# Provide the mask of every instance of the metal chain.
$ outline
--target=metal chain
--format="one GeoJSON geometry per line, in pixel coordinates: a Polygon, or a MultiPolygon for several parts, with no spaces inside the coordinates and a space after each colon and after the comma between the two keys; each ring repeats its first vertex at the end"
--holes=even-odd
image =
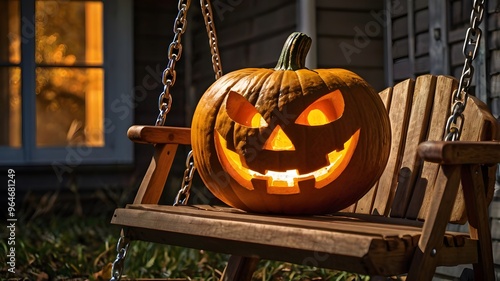
{"type": "Polygon", "coordinates": [[[111,276],[111,277],[110,281],[118,281],[121,279],[124,267],[125,260],[130,242],[129,239],[122,235],[119,239],[116,246],[117,254],[116,258],[112,265],[111,276]]]}
{"type": "Polygon", "coordinates": [[[187,158],[186,159],[186,169],[184,172],[183,179],[180,190],[179,190],[177,195],[175,199],[174,206],[181,205],[186,205],[189,199],[192,182],[196,169],[194,165],[193,156],[193,151],[191,150],[188,154],[187,158]]]}
{"type": "MultiPolygon", "coordinates": [[[[172,102],[172,97],[170,91],[171,87],[175,84],[177,74],[175,69],[176,63],[181,59],[182,51],[181,36],[185,33],[187,26],[187,12],[190,6],[191,0],[179,0],[178,5],[178,13],[174,23],[173,32],[174,30],[174,36],[172,41],[168,48],[168,63],[162,75],[162,80],[164,88],[158,99],[159,114],[155,123],[156,126],[163,126],[167,115],[171,108],[172,102]]],[[[212,58],[213,69],[215,73],[215,79],[222,77],[222,68],[219,53],[217,37],[213,20],[213,15],[210,3],[206,0],[200,0],[204,19],[207,30],[212,58]]],[[[193,179],[196,169],[193,159],[193,152],[191,149],[186,159],[186,166],[181,187],[175,199],[174,206],[179,205],[186,205],[189,198],[193,179]]],[[[111,276],[110,281],[118,281],[121,279],[124,267],[125,257],[126,257],[130,241],[126,236],[122,235],[117,242],[117,255],[112,265],[111,276]]]]}
{"type": "Polygon", "coordinates": [[[459,140],[462,130],[464,122],[464,112],[467,102],[469,92],[469,88],[473,78],[474,70],[472,63],[476,56],[480,42],[482,32],[479,26],[483,19],[484,11],[484,0],[474,0],[470,18],[470,26],[467,30],[463,47],[463,54],[465,58],[464,66],[462,72],[459,82],[458,88],[453,95],[453,105],[451,110],[451,114],[447,121],[445,129],[445,141],[452,141],[459,140]]]}
{"type": "Polygon", "coordinates": [[[207,34],[209,38],[209,43],[210,49],[212,56],[212,61],[213,69],[215,73],[215,78],[216,80],[223,75],[221,62],[219,52],[218,41],[215,27],[214,22],[212,9],[209,0],[200,0],[200,3],[205,23],[207,34]]]}
{"type": "Polygon", "coordinates": [[[175,69],[176,63],[180,60],[182,53],[182,49],[181,38],[187,27],[187,12],[190,6],[191,0],[179,0],[178,5],[178,13],[174,23],[173,31],[174,35],[173,40],[169,46],[167,53],[169,61],[162,75],[162,81],[164,88],[162,92],[159,96],[158,104],[159,114],[154,125],[159,126],[164,125],[167,113],[170,111],[172,103],[172,97],[170,91],[171,87],[175,84],[177,74],[175,69]]]}
{"type": "MultiPolygon", "coordinates": [[[[213,68],[215,75],[216,80],[223,75],[221,62],[219,53],[218,42],[215,26],[213,18],[213,14],[209,0],[200,0],[200,3],[205,23],[207,33],[209,40],[210,49],[212,56],[212,62],[213,68]]],[[[182,183],[174,202],[173,206],[183,205],[187,205],[191,190],[192,182],[196,169],[193,159],[193,151],[191,150],[188,155],[186,159],[186,169],[185,169],[182,183]]]]}

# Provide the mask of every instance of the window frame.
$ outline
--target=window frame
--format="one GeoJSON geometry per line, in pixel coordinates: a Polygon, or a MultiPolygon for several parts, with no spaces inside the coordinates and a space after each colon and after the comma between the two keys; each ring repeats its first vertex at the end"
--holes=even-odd
{"type": "Polygon", "coordinates": [[[84,164],[129,164],[133,162],[133,144],[126,138],[126,131],[134,120],[133,91],[133,0],[103,0],[103,40],[104,100],[104,147],[92,147],[83,145],[54,147],[36,147],[36,125],[35,64],[35,43],[34,28],[35,0],[20,0],[21,36],[23,40],[21,47],[21,63],[12,67],[21,67],[21,89],[22,117],[21,124],[22,144],[20,148],[5,146],[0,146],[0,165],[65,165],[73,167],[84,164]]]}

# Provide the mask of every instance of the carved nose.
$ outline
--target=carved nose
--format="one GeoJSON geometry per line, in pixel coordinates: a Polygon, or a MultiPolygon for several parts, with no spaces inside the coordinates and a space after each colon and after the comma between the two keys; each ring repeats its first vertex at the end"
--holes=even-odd
{"type": "Polygon", "coordinates": [[[295,148],[292,142],[286,134],[278,124],[274,129],[265,143],[263,147],[263,148],[267,150],[282,151],[291,151],[295,150],[295,148]]]}

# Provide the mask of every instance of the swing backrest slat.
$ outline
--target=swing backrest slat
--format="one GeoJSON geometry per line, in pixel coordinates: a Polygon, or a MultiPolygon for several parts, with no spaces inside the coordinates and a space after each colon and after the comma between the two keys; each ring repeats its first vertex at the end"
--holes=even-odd
{"type": "MultiPolygon", "coordinates": [[[[430,206],[430,200],[435,186],[445,184],[436,180],[440,171],[440,164],[424,162],[420,159],[417,153],[418,146],[422,141],[431,140],[443,140],[445,124],[450,113],[450,106],[453,92],[459,87],[455,78],[444,76],[423,75],[418,77],[415,81],[409,79],[381,92],[380,95],[386,106],[391,122],[392,138],[389,160],[383,173],[379,180],[369,192],[353,206],[349,210],[357,213],[376,214],[386,216],[424,220],[430,206]]],[[[496,122],[491,115],[486,113],[486,107],[481,101],[471,96],[464,114],[465,118],[461,140],[493,140],[497,134],[492,124],[496,122]]],[[[463,196],[460,191],[449,222],[463,223],[466,218],[463,196]]],[[[488,194],[492,194],[494,181],[488,185],[488,194]]]]}

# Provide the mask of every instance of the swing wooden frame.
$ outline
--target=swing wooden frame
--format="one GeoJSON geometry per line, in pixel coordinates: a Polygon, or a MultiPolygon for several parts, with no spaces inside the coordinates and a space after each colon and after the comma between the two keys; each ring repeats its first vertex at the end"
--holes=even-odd
{"type": "Polygon", "coordinates": [[[459,84],[456,79],[444,76],[422,75],[415,80],[409,79],[379,93],[390,115],[392,131],[392,144],[390,159],[380,180],[360,201],[342,212],[323,216],[291,217],[251,214],[227,207],[209,206],[172,206],[158,205],[178,145],[190,145],[190,129],[152,126],[132,126],[127,134],[134,142],[154,144],[155,153],[133,203],[116,210],[111,222],[124,228],[124,235],[131,240],[141,240],[221,252],[232,255],[221,280],[250,280],[259,259],[271,259],[338,269],[376,276],[390,276],[407,274],[407,280],[431,280],[437,266],[449,266],[461,264],[473,264],[476,280],[495,280],[488,212],[488,205],[492,198],[495,179],[496,163],[500,162],[499,125],[483,103],[474,97],[469,97],[460,142],[443,141],[443,128],[450,110],[451,96],[459,84]],[[463,223],[468,220],[470,230],[468,234],[445,231],[448,223],[463,223]]]}
{"type": "MultiPolygon", "coordinates": [[[[466,61],[461,81],[445,76],[424,75],[403,81],[379,93],[389,115],[391,126],[391,149],[388,163],[378,182],[356,203],[340,212],[318,216],[283,216],[247,213],[230,207],[189,205],[171,206],[158,204],[179,145],[191,145],[191,129],[156,126],[132,126],[127,134],[132,141],[155,145],[154,155],[132,204],[116,209],[111,223],[122,226],[123,230],[113,271],[118,266],[117,275],[113,272],[113,281],[120,278],[128,243],[123,241],[141,240],[232,254],[221,280],[249,281],[260,259],[270,259],[337,269],[375,276],[406,275],[406,280],[431,280],[437,267],[472,263],[476,280],[495,280],[488,208],[493,196],[497,166],[500,161],[500,124],[491,114],[486,105],[476,98],[465,94],[463,100],[457,100],[457,94],[467,93],[469,80],[464,88],[463,80],[466,72],[472,73],[471,64],[476,52],[479,38],[468,38],[473,34],[480,36],[478,26],[482,19],[483,1],[475,2],[464,46],[466,61]],[[450,110],[453,101],[453,117],[461,118],[459,131],[460,141],[444,141],[443,127],[449,129],[450,110]],[[447,231],[448,223],[469,223],[469,234],[447,231]]],[[[185,31],[185,16],[190,3],[180,1],[176,32],[171,48],[178,47],[178,54],[171,50],[170,66],[164,73],[165,90],[160,97],[160,113],[157,124],[162,125],[171,102],[169,91],[175,80],[174,64],[180,57],[180,35],[185,31]]],[[[209,4],[202,6],[217,77],[222,74],[218,52],[217,41],[209,4]]]]}

